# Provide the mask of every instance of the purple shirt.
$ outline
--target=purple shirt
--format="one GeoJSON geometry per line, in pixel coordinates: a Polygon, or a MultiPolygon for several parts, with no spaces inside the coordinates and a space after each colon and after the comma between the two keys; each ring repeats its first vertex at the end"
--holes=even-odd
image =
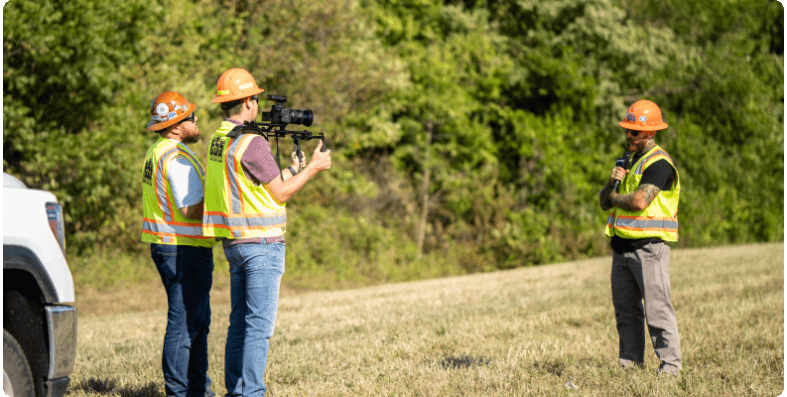
{"type": "Polygon", "coordinates": [[[259,184],[267,184],[280,175],[280,171],[273,157],[271,147],[268,141],[264,138],[260,136],[253,136],[247,148],[244,152],[241,158],[241,165],[247,177],[259,184]]]}
{"type": "MultiPolygon", "coordinates": [[[[241,157],[241,165],[247,178],[261,185],[266,184],[270,182],[282,174],[273,157],[271,147],[268,141],[263,136],[253,136],[249,144],[241,157]]],[[[222,243],[223,247],[227,247],[234,244],[247,243],[261,243],[263,238],[249,238],[247,239],[225,239],[222,243]]],[[[285,240],[282,235],[281,237],[267,238],[267,242],[281,241],[285,240]]],[[[229,119],[224,119],[237,125],[242,125],[242,123],[229,119]]]]}

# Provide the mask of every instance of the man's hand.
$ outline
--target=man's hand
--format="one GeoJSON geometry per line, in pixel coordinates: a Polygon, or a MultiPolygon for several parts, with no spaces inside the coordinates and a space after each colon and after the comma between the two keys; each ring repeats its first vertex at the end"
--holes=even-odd
{"type": "Polygon", "coordinates": [[[279,203],[283,203],[289,200],[305,183],[308,180],[320,171],[330,169],[331,163],[330,150],[323,152],[320,151],[322,144],[320,140],[315,150],[311,162],[307,165],[303,171],[283,182],[280,178],[275,178],[265,185],[279,203]]]}
{"type": "Polygon", "coordinates": [[[327,150],[324,152],[319,151],[322,148],[323,142],[320,140],[313,154],[312,162],[307,166],[315,171],[315,172],[330,169],[331,167],[331,155],[330,157],[331,150],[327,150]]]}
{"type": "Polygon", "coordinates": [[[304,154],[302,150],[301,153],[300,151],[301,157],[299,162],[298,159],[297,153],[294,149],[291,155],[292,164],[293,168],[295,168],[298,173],[306,167],[306,163],[305,152],[304,154]]]}
{"type": "Polygon", "coordinates": [[[622,181],[626,175],[629,171],[619,166],[615,166],[612,171],[608,182],[601,191],[599,195],[599,200],[601,208],[606,211],[612,208],[614,204],[613,203],[612,197],[618,195],[613,188],[616,181],[622,181]]]}
{"type": "Polygon", "coordinates": [[[627,170],[621,167],[617,166],[613,168],[610,178],[610,182],[608,183],[614,183],[614,181],[622,181],[625,177],[629,170],[627,170]]]}

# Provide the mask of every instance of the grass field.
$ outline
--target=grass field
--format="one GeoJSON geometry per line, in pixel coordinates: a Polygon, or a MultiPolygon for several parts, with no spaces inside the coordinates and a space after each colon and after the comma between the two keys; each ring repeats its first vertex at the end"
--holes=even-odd
{"type": "MultiPolygon", "coordinates": [[[[685,368],[679,377],[657,376],[658,362],[648,341],[645,369],[626,372],[617,369],[617,338],[609,282],[610,257],[491,273],[330,292],[283,291],[265,379],[272,396],[676,396],[778,396],[784,391],[784,244],[777,243],[698,249],[673,250],[671,265],[672,296],[677,315],[685,368]]],[[[78,356],[69,396],[164,396],[160,362],[166,316],[166,299],[159,281],[107,292],[83,292],[77,295],[79,315],[78,356]]],[[[212,294],[213,315],[210,338],[210,372],[216,393],[223,396],[223,356],[229,309],[228,280],[217,276],[212,294]]]]}

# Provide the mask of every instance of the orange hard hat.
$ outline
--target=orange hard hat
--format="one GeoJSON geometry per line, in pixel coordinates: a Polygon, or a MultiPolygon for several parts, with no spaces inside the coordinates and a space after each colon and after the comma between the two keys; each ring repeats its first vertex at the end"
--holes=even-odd
{"type": "Polygon", "coordinates": [[[220,103],[234,101],[255,95],[264,91],[264,89],[259,88],[253,76],[247,70],[240,68],[231,68],[223,73],[219,78],[217,85],[217,95],[212,101],[212,103],[220,103]]]}
{"type": "Polygon", "coordinates": [[[627,129],[641,131],[656,131],[665,129],[669,126],[662,120],[662,114],[659,108],[654,102],[647,100],[639,100],[630,106],[625,119],[619,123],[620,126],[627,129]]]}
{"type": "Polygon", "coordinates": [[[172,91],[166,91],[159,95],[152,101],[150,111],[151,119],[146,128],[152,131],[158,131],[170,126],[187,117],[194,111],[196,105],[188,102],[182,94],[172,91]]]}

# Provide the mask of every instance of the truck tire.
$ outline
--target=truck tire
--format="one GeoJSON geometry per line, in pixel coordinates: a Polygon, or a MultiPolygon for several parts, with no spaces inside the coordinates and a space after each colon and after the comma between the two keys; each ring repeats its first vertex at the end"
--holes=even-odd
{"type": "Polygon", "coordinates": [[[3,347],[3,390],[8,397],[35,397],[32,373],[25,355],[21,347],[14,337],[4,328],[3,347]]]}

